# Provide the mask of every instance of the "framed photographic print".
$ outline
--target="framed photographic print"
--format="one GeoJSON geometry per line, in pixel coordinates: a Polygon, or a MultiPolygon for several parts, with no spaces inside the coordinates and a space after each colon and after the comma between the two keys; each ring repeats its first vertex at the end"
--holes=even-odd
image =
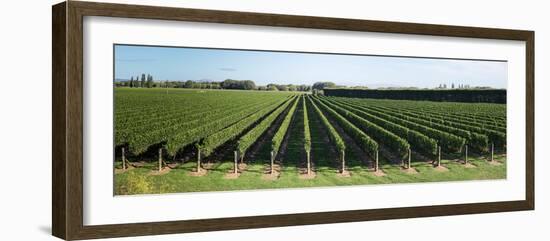
{"type": "Polygon", "coordinates": [[[69,1],[53,6],[53,181],[53,235],[68,240],[330,223],[435,216],[527,210],[534,210],[534,32],[530,31],[317,17],[69,1]]]}

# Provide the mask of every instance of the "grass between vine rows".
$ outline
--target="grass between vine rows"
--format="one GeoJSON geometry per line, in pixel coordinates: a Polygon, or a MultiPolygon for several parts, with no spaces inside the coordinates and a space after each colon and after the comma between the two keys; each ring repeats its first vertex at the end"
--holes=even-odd
{"type": "MultiPolygon", "coordinates": [[[[351,177],[342,178],[337,175],[337,169],[324,166],[315,168],[316,178],[307,180],[300,178],[298,167],[290,165],[283,165],[279,178],[275,180],[263,180],[262,176],[267,167],[267,163],[249,163],[246,170],[236,179],[225,179],[224,175],[232,170],[233,164],[231,160],[214,164],[205,176],[195,177],[188,174],[196,168],[195,163],[190,162],[179,166],[166,174],[158,176],[150,175],[151,171],[157,166],[151,163],[139,168],[135,168],[123,173],[115,175],[115,195],[193,192],[224,191],[239,190],[289,188],[318,187],[356,185],[412,183],[477,180],[502,179],[506,177],[506,171],[505,156],[496,156],[501,165],[493,165],[482,159],[469,159],[470,163],[474,164],[477,168],[466,168],[463,164],[449,160],[442,160],[442,165],[450,170],[443,172],[437,171],[430,163],[420,162],[413,162],[411,166],[417,170],[419,174],[409,174],[402,171],[400,166],[384,164],[380,167],[387,175],[380,177],[376,176],[364,166],[348,165],[348,169],[351,173],[351,177]]],[[[332,161],[323,158],[315,161],[332,161]]]]}

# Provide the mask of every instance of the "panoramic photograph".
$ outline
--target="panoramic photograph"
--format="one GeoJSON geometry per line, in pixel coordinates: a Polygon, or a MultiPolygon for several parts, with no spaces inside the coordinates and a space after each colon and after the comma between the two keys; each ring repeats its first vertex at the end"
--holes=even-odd
{"type": "Polygon", "coordinates": [[[113,155],[114,195],[123,195],[303,188],[389,184],[493,180],[506,179],[506,105],[508,74],[508,61],[347,54],[161,46],[115,44],[114,49],[113,91],[114,99],[114,151],[113,155]]]}

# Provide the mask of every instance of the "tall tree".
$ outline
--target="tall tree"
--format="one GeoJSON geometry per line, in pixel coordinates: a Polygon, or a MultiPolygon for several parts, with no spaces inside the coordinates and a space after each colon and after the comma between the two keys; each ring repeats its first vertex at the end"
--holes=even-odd
{"type": "Polygon", "coordinates": [[[278,91],[278,90],[277,86],[273,85],[268,85],[267,88],[267,90],[274,91],[278,91]]]}
{"type": "Polygon", "coordinates": [[[147,77],[147,88],[152,88],[153,86],[153,76],[149,75],[147,77]]]}
{"type": "Polygon", "coordinates": [[[250,80],[239,80],[227,79],[222,82],[221,83],[221,87],[224,89],[240,89],[249,90],[256,89],[256,85],[255,85],[254,81],[250,80]]]}
{"type": "Polygon", "coordinates": [[[191,80],[187,80],[184,85],[184,88],[193,88],[193,86],[194,82],[191,80]]]}
{"type": "Polygon", "coordinates": [[[140,87],[145,87],[146,82],[146,78],[145,74],[142,74],[141,78],[141,82],[140,87]]]}
{"type": "Polygon", "coordinates": [[[243,89],[247,90],[251,90],[256,89],[256,86],[254,82],[250,80],[246,80],[242,82],[243,89]]]}
{"type": "Polygon", "coordinates": [[[325,88],[335,87],[336,85],[332,82],[317,82],[315,83],[314,83],[312,88],[318,90],[323,90],[325,88]]]}
{"type": "Polygon", "coordinates": [[[288,90],[291,91],[297,91],[297,87],[294,85],[290,84],[289,86],[288,84],[288,90]]]}
{"type": "Polygon", "coordinates": [[[132,88],[133,87],[133,83],[134,81],[133,76],[132,76],[129,82],[129,87],[132,88]]]}

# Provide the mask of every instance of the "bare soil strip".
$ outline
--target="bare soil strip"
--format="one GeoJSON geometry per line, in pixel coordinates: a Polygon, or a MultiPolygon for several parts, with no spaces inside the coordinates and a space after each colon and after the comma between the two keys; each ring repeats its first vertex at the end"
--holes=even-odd
{"type": "Polygon", "coordinates": [[[339,171],[337,174],[338,177],[343,178],[348,178],[352,176],[350,175],[352,175],[350,171],[344,170],[344,172],[339,171]]]}
{"type": "Polygon", "coordinates": [[[130,162],[130,165],[128,166],[132,166],[138,168],[142,167],[148,164],[144,161],[140,161],[138,162],[130,162]]]}
{"type": "Polygon", "coordinates": [[[235,173],[231,171],[232,172],[230,172],[226,174],[225,173],[224,179],[235,179],[239,177],[240,175],[240,173],[235,173]]]}
{"type": "Polygon", "coordinates": [[[239,163],[238,166],[238,171],[241,172],[245,171],[247,168],[248,167],[246,163],[239,163]]]}
{"type": "MultiPolygon", "coordinates": [[[[269,164],[265,164],[267,165],[264,165],[264,168],[263,173],[265,174],[269,174],[271,170],[269,164]]],[[[281,172],[282,168],[282,166],[277,164],[274,164],[273,169],[277,172],[281,172]]]]}
{"type": "Polygon", "coordinates": [[[494,160],[492,161],[487,162],[491,165],[498,166],[502,165],[502,163],[498,161],[494,160]]]}
{"type": "Polygon", "coordinates": [[[199,169],[199,171],[196,170],[196,167],[194,170],[188,173],[189,176],[193,176],[198,177],[206,175],[208,171],[207,170],[203,168],[199,169]]]}
{"type": "Polygon", "coordinates": [[[401,171],[408,174],[418,174],[418,171],[414,168],[412,167],[408,168],[403,167],[402,166],[401,171]]]}
{"type": "Polygon", "coordinates": [[[149,174],[155,176],[162,175],[166,174],[171,171],[171,168],[167,167],[165,167],[161,169],[161,171],[156,170],[152,170],[149,174]]]}
{"type": "Polygon", "coordinates": [[[463,165],[465,168],[477,168],[477,166],[469,162],[463,165]]]}
{"type": "Polygon", "coordinates": [[[377,177],[378,177],[386,176],[386,172],[385,174],[381,169],[378,169],[378,171],[374,171],[374,169],[371,170],[373,170],[372,174],[377,177]]]}
{"type": "Polygon", "coordinates": [[[117,168],[115,168],[115,174],[119,174],[124,173],[135,168],[134,166],[129,165],[125,168],[127,169],[117,168]]]}
{"type": "Polygon", "coordinates": [[[265,180],[274,181],[278,179],[280,175],[280,172],[275,170],[274,171],[273,173],[264,173],[262,176],[262,180],[265,180]]]}
{"type": "Polygon", "coordinates": [[[307,168],[303,169],[305,170],[300,170],[300,173],[299,178],[302,179],[314,179],[316,177],[316,173],[313,171],[310,172],[310,174],[307,174],[307,168]]]}
{"type": "Polygon", "coordinates": [[[172,169],[174,169],[180,164],[176,163],[171,163],[167,164],[167,168],[168,167],[172,169]]]}

